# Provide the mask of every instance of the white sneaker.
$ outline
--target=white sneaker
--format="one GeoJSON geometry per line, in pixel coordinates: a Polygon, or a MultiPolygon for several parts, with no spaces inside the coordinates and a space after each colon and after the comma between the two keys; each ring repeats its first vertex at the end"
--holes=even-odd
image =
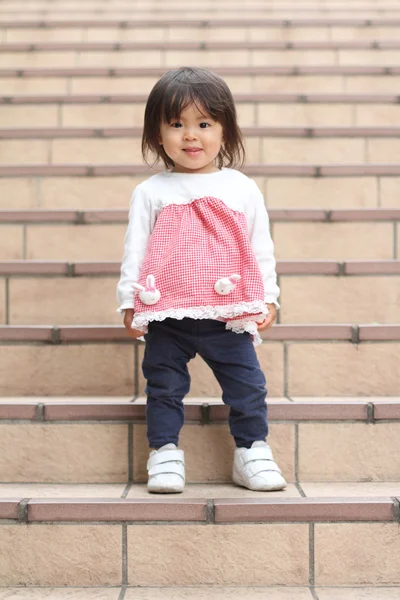
{"type": "Polygon", "coordinates": [[[274,461],[271,449],[265,441],[255,441],[250,449],[244,448],[236,448],[234,456],[233,473],[233,480],[236,484],[254,491],[272,491],[281,490],[285,488],[287,484],[278,466],[274,461]]]}
{"type": "Polygon", "coordinates": [[[148,476],[148,482],[147,487],[149,492],[154,493],[178,493],[183,491],[185,483],[185,477],[184,454],[183,450],[178,450],[175,444],[169,443],[157,450],[151,451],[147,464],[148,476]]]}

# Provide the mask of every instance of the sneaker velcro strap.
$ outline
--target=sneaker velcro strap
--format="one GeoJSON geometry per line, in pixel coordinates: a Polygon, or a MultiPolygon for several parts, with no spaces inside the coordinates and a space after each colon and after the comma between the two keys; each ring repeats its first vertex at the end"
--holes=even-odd
{"type": "Polygon", "coordinates": [[[155,465],[148,470],[148,475],[151,476],[162,474],[171,474],[178,475],[185,479],[185,470],[184,466],[182,462],[169,461],[168,463],[164,463],[155,465]]]}
{"type": "Polygon", "coordinates": [[[257,460],[269,460],[273,461],[273,455],[271,450],[268,446],[263,448],[250,448],[242,455],[244,464],[246,464],[249,462],[257,460]]]}
{"type": "Polygon", "coordinates": [[[183,450],[167,450],[155,453],[150,456],[147,463],[147,470],[151,469],[153,466],[170,462],[181,462],[184,466],[184,454],[183,450]]]}
{"type": "Polygon", "coordinates": [[[245,469],[246,474],[251,477],[259,474],[265,472],[271,471],[281,473],[281,472],[278,466],[274,461],[268,460],[256,460],[258,461],[253,461],[246,464],[245,469]]]}

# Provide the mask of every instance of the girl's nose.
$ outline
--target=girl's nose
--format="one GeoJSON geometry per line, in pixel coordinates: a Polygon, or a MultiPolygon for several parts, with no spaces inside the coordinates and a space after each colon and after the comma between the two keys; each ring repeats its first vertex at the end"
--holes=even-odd
{"type": "Polygon", "coordinates": [[[186,129],[184,132],[184,139],[187,140],[192,140],[196,138],[196,136],[195,132],[191,129],[186,129]]]}

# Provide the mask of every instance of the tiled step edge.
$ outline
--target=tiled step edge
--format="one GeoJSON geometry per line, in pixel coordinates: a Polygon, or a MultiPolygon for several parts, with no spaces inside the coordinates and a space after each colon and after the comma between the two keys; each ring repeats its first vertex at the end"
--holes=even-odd
{"type": "MultiPolygon", "coordinates": [[[[88,224],[127,223],[128,219],[128,210],[122,209],[104,209],[80,211],[76,210],[54,209],[50,210],[44,209],[21,209],[17,210],[0,210],[0,224],[9,223],[22,223],[26,224],[37,223],[64,223],[82,225],[88,224]]],[[[400,209],[394,208],[387,208],[335,209],[331,210],[317,209],[284,209],[268,208],[270,222],[277,222],[328,222],[390,221],[400,221],[400,209]]]]}
{"type": "MultiPolygon", "coordinates": [[[[341,324],[278,324],[262,334],[263,339],[271,341],[347,341],[357,344],[363,341],[400,341],[400,324],[386,324],[382,325],[368,324],[363,325],[341,324]]],[[[88,343],[92,342],[101,343],[133,343],[132,339],[127,336],[125,329],[121,326],[114,325],[60,326],[34,326],[28,325],[20,326],[0,325],[0,343],[45,343],[49,344],[72,343],[88,343]]]]}
{"type": "MultiPolygon", "coordinates": [[[[146,406],[144,398],[134,401],[98,401],[87,398],[76,400],[64,399],[55,401],[31,400],[17,399],[0,401],[0,421],[60,422],[65,421],[73,422],[86,421],[111,421],[144,423],[146,406]]],[[[341,422],[352,421],[372,423],[379,421],[400,421],[400,402],[395,399],[385,398],[378,401],[370,401],[366,398],[353,398],[349,400],[331,400],[327,398],[322,401],[315,401],[268,400],[268,413],[270,421],[301,422],[330,421],[341,422]]],[[[206,425],[212,423],[228,422],[229,408],[217,399],[211,398],[189,401],[184,404],[186,422],[206,425]]]]}
{"type": "MultiPolygon", "coordinates": [[[[306,93],[302,94],[292,93],[267,93],[234,93],[235,103],[261,102],[270,104],[275,103],[332,103],[346,104],[350,103],[369,104],[398,104],[400,100],[399,94],[335,93],[306,93]]],[[[113,104],[126,103],[130,104],[145,103],[148,96],[144,94],[74,94],[68,95],[64,94],[28,95],[10,95],[2,94],[0,98],[0,105],[5,104],[9,105],[42,104],[113,104]]],[[[373,128],[363,128],[368,130],[373,128]]]]}
{"type": "Polygon", "coordinates": [[[21,52],[72,51],[111,51],[118,52],[128,50],[136,51],[141,50],[145,51],[156,50],[191,50],[196,51],[219,50],[240,50],[244,49],[255,50],[364,50],[383,50],[400,49],[400,42],[395,40],[365,40],[283,41],[278,40],[270,41],[226,41],[222,42],[210,41],[186,41],[176,42],[172,41],[150,42],[70,42],[5,42],[0,45],[0,51],[17,53],[21,52]]]}
{"type": "MultiPolygon", "coordinates": [[[[363,138],[400,138],[400,128],[393,127],[270,127],[245,127],[241,128],[244,137],[289,138],[363,138]]],[[[77,138],[81,139],[94,138],[133,138],[142,136],[142,128],[137,127],[99,128],[90,127],[84,128],[67,127],[63,128],[54,127],[44,128],[0,128],[0,140],[17,139],[62,139],[77,138]]]]}
{"type": "MultiPolygon", "coordinates": [[[[368,275],[400,275],[400,260],[394,259],[392,260],[351,260],[342,262],[330,260],[278,260],[276,264],[277,275],[318,275],[345,276],[368,275]]],[[[116,276],[120,274],[120,263],[112,261],[80,262],[71,263],[63,261],[22,260],[20,261],[0,261],[0,276],[10,277],[17,276],[57,276],[71,277],[94,276],[116,276]]]]}
{"type": "Polygon", "coordinates": [[[247,19],[243,18],[227,19],[160,19],[78,19],[71,20],[67,19],[53,19],[7,20],[0,21],[0,28],[14,29],[29,28],[61,28],[84,27],[93,28],[114,27],[128,28],[179,27],[202,27],[206,28],[219,27],[274,27],[278,28],[285,27],[315,27],[326,26],[357,27],[361,28],[374,26],[381,27],[395,27],[400,25],[400,18],[331,18],[323,17],[321,18],[263,18],[247,19]]]}
{"type": "MultiPolygon", "coordinates": [[[[359,164],[336,164],[318,165],[296,164],[249,164],[243,168],[243,172],[248,176],[289,177],[342,177],[365,176],[400,176],[400,163],[384,163],[370,164],[361,163],[359,164]]],[[[49,177],[64,176],[96,177],[105,176],[117,176],[150,175],[160,171],[160,167],[151,169],[141,164],[134,165],[130,164],[111,165],[103,164],[86,165],[62,164],[63,165],[26,165],[22,166],[10,165],[0,165],[0,177],[31,177],[45,176],[49,177]]]]}
{"type": "Polygon", "coordinates": [[[222,523],[319,522],[358,522],[362,521],[399,522],[399,498],[393,498],[332,498],[314,499],[310,498],[286,499],[222,499],[209,500],[203,499],[109,499],[33,499],[12,498],[0,500],[0,519],[22,522],[115,522],[122,521],[133,522],[137,521],[184,522],[222,523]]]}
{"type": "MultiPolygon", "coordinates": [[[[241,67],[216,67],[212,69],[222,76],[246,76],[262,75],[285,76],[312,75],[329,75],[333,76],[348,75],[354,75],[373,76],[380,75],[384,76],[400,74],[400,67],[395,65],[379,66],[370,65],[360,66],[332,66],[328,65],[314,66],[307,65],[291,66],[269,66],[261,67],[257,66],[241,67]]],[[[6,68],[0,69],[0,77],[89,77],[158,77],[165,73],[166,68],[160,67],[127,68],[117,67],[73,67],[59,68],[55,67],[43,68],[6,68]]]]}

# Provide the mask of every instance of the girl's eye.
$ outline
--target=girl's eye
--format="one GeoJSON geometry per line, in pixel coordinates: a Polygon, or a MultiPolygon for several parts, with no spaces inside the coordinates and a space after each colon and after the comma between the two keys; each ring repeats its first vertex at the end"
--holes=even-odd
{"type": "Polygon", "coordinates": [[[171,123],[171,126],[174,128],[179,128],[183,125],[181,123],[177,122],[173,123],[171,123]]]}
{"type": "Polygon", "coordinates": [[[201,122],[200,124],[200,128],[206,128],[210,127],[210,124],[205,122],[201,122]]]}

